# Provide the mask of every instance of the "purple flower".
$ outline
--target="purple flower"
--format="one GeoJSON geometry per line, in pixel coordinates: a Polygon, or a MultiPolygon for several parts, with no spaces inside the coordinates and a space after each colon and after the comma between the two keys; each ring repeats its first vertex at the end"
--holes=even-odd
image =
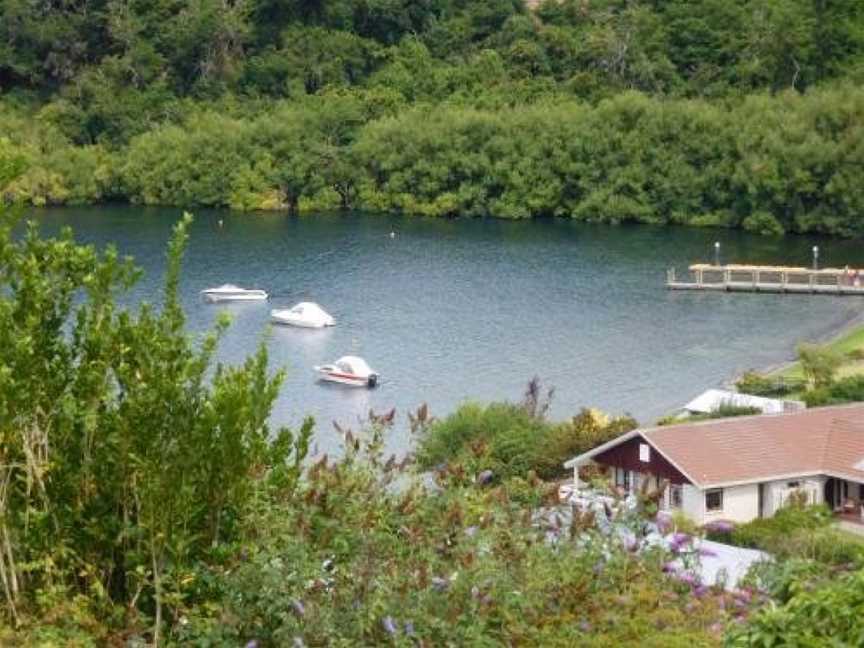
{"type": "Polygon", "coordinates": [[[704,585],[699,584],[694,590],[693,593],[695,596],[700,598],[709,592],[710,588],[704,585]]]}
{"type": "Polygon", "coordinates": [[[299,617],[303,617],[305,614],[305,608],[302,602],[296,599],[291,600],[291,607],[295,614],[299,617]]]}
{"type": "Polygon", "coordinates": [[[665,534],[672,530],[672,518],[666,513],[661,511],[657,513],[655,520],[660,533],[665,534]]]}
{"type": "Polygon", "coordinates": [[[664,573],[676,573],[678,570],[678,566],[673,562],[671,561],[664,564],[662,569],[664,573]]]}
{"type": "Polygon", "coordinates": [[[711,522],[705,525],[705,529],[710,532],[721,533],[730,533],[734,530],[735,526],[732,522],[719,520],[711,522]]]}
{"type": "Polygon", "coordinates": [[[710,549],[704,547],[700,547],[699,551],[699,555],[702,557],[716,557],[717,553],[710,549]]]}
{"type": "Polygon", "coordinates": [[[494,477],[494,472],[488,469],[483,471],[478,474],[476,479],[476,483],[480,485],[485,485],[490,484],[494,477]]]}
{"type": "Polygon", "coordinates": [[[447,590],[449,586],[449,580],[436,576],[431,579],[431,584],[433,589],[439,592],[442,592],[447,590]]]}
{"type": "Polygon", "coordinates": [[[397,630],[395,622],[391,616],[386,616],[382,621],[382,626],[387,633],[392,636],[396,634],[397,630]]]}
{"type": "Polygon", "coordinates": [[[248,641],[244,648],[257,648],[260,646],[259,645],[258,641],[253,639],[253,640],[248,641]]]}
{"type": "Polygon", "coordinates": [[[413,636],[415,633],[415,629],[414,625],[412,621],[409,620],[405,622],[404,627],[405,634],[409,636],[413,636]]]}
{"type": "Polygon", "coordinates": [[[676,578],[681,582],[688,585],[694,587],[700,584],[700,583],[696,576],[691,573],[687,572],[683,572],[676,575],[676,578]]]}

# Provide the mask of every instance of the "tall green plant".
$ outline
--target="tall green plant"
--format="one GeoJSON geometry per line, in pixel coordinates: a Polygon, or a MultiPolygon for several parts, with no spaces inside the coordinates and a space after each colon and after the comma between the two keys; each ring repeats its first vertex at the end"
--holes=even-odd
{"type": "Polygon", "coordinates": [[[272,432],[266,422],[284,376],[281,370],[270,376],[265,346],[238,368],[214,363],[218,340],[228,323],[222,320],[199,346],[187,336],[179,295],[180,267],[191,217],[186,215],[175,228],[169,250],[163,306],[159,311],[146,304],[135,314],[116,307],[116,295],[132,286],[139,272],[111,248],[100,255],[93,248],[77,245],[68,229],[57,239],[42,239],[35,224],[28,224],[22,238],[12,234],[19,220],[7,212],[0,220],[0,394],[0,573],[5,601],[12,617],[41,590],[80,591],[107,605],[120,603],[154,618],[153,641],[159,643],[166,602],[177,607],[187,595],[183,571],[236,533],[236,523],[254,490],[269,486],[290,492],[297,480],[312,428],[308,423],[296,439],[285,427],[272,432]]]}

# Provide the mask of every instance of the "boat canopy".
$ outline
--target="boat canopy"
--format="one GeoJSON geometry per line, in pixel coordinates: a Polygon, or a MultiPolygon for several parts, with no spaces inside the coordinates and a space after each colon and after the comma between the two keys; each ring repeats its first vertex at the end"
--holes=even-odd
{"type": "Polygon", "coordinates": [[[364,376],[374,373],[364,359],[356,356],[345,356],[338,359],[335,363],[336,367],[341,371],[355,375],[364,376]]]}
{"type": "Polygon", "coordinates": [[[323,318],[325,319],[330,317],[328,313],[316,303],[310,302],[301,302],[292,307],[289,311],[292,314],[305,316],[305,318],[314,319],[323,318]]]}

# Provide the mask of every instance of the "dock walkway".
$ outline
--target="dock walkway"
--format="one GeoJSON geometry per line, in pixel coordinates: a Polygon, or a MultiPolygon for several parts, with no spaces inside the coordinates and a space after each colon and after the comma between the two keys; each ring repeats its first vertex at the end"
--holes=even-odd
{"type": "Polygon", "coordinates": [[[864,295],[864,270],[827,268],[823,269],[810,269],[798,267],[744,265],[724,265],[694,264],[689,267],[691,281],[678,281],[674,267],[667,270],[666,287],[672,290],[691,290],[741,292],[757,292],[789,294],[864,295]]]}

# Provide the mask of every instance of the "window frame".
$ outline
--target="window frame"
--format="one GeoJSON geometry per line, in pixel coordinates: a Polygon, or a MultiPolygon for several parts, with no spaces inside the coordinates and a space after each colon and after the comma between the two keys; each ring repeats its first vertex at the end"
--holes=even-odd
{"type": "Polygon", "coordinates": [[[715,488],[713,489],[709,489],[705,491],[704,500],[705,509],[706,513],[712,513],[723,512],[724,508],[724,488],[715,488]],[[709,504],[709,497],[713,495],[719,495],[719,507],[711,507],[709,504]]]}
{"type": "Polygon", "coordinates": [[[673,509],[683,509],[683,486],[679,484],[669,484],[669,507],[673,509]]]}

